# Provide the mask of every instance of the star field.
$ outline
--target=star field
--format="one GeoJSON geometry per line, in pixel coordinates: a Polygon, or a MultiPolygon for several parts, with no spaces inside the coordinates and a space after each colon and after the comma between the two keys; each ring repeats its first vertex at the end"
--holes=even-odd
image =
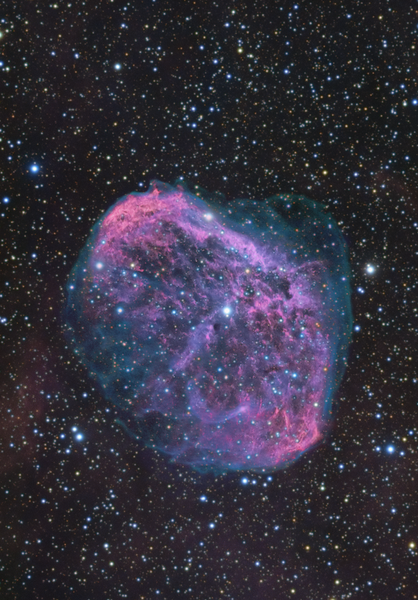
{"type": "Polygon", "coordinates": [[[312,600],[417,599],[417,352],[418,178],[416,145],[418,114],[417,42],[418,14],[414,6],[393,1],[235,3],[146,0],[137,2],[8,3],[0,18],[1,119],[0,124],[1,181],[0,200],[0,310],[1,512],[0,595],[2,599],[118,598],[312,600]],[[258,200],[280,193],[304,195],[325,205],[343,233],[350,255],[354,326],[346,373],[335,397],[331,431],[324,441],[283,471],[203,475],[171,463],[130,435],[122,413],[104,398],[96,381],[73,354],[66,340],[63,314],[69,275],[94,223],[117,198],[134,191],[145,192],[154,178],[172,183],[178,178],[224,196],[225,207],[235,198],[258,200]]]}

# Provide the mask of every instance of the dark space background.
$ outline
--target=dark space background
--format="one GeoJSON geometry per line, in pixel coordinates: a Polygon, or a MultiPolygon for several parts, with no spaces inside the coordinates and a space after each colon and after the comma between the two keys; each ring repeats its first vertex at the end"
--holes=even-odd
{"type": "Polygon", "coordinates": [[[418,598],[418,420],[417,416],[418,136],[418,4],[392,0],[231,2],[163,0],[4,3],[0,15],[1,48],[0,335],[1,484],[0,489],[0,595],[1,599],[210,599],[393,600],[418,598]],[[117,198],[131,191],[145,191],[153,178],[172,183],[180,176],[229,200],[238,197],[263,198],[282,191],[303,194],[326,205],[342,229],[350,251],[354,329],[347,371],[336,397],[335,417],[328,437],[289,468],[275,473],[205,476],[171,464],[130,437],[88,373],[73,355],[64,336],[63,313],[66,280],[93,224],[117,198]]]}

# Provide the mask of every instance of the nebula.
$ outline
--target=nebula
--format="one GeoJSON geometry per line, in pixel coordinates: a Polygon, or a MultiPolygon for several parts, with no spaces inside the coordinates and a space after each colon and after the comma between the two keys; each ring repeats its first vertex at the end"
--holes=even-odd
{"type": "Polygon", "coordinates": [[[142,443],[198,470],[271,470],[285,467],[323,438],[331,419],[332,401],[345,369],[352,325],[348,260],[344,240],[334,220],[321,205],[302,196],[280,194],[263,201],[237,200],[227,203],[193,194],[180,184],[173,187],[154,180],[146,193],[131,193],[118,200],[95,225],[71,273],[67,289],[66,326],[75,352],[100,384],[104,396],[124,411],[126,422],[142,443]]]}

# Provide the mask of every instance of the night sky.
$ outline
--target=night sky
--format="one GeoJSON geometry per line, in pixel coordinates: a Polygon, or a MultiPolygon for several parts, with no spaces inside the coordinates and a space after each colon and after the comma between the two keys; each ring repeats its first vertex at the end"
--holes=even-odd
{"type": "Polygon", "coordinates": [[[134,2],[7,3],[0,16],[1,71],[0,310],[1,508],[0,595],[1,599],[163,599],[372,600],[417,599],[418,545],[417,291],[418,267],[418,60],[416,56],[418,9],[394,0],[369,2],[205,2],[149,0],[134,2]],[[346,373],[335,396],[332,423],[322,442],[283,471],[203,474],[173,463],[151,448],[147,448],[128,431],[124,414],[105,399],[99,384],[74,355],[65,327],[66,284],[93,225],[118,198],[133,191],[145,192],[154,178],[172,184],[179,178],[212,194],[222,193],[224,206],[239,197],[258,201],[278,193],[302,194],[322,204],[337,222],[348,246],[352,275],[353,336],[346,373]]]}

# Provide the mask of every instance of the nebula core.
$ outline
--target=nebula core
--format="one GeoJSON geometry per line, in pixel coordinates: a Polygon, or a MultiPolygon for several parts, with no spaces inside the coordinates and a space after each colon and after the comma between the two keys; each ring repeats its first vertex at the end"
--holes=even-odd
{"type": "Polygon", "coordinates": [[[67,328],[76,353],[99,383],[105,397],[123,410],[127,424],[146,446],[160,450],[178,462],[201,470],[271,470],[285,467],[322,439],[331,418],[332,398],[343,376],[352,325],[348,261],[344,240],[331,216],[325,213],[322,206],[302,196],[280,195],[261,201],[237,200],[228,203],[203,199],[180,185],[173,187],[154,180],[146,193],[131,193],[118,200],[95,225],[69,278],[66,314],[67,328]]]}

